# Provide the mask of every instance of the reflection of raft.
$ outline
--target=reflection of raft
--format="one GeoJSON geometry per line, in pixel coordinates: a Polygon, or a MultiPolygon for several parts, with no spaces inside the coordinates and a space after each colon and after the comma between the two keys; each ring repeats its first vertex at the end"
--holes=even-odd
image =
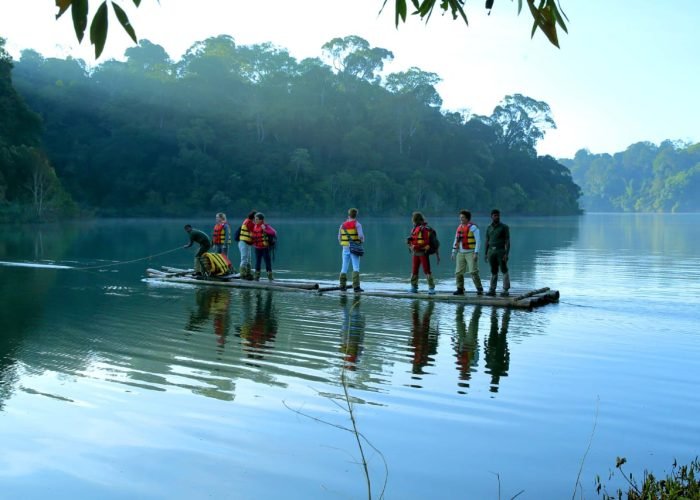
{"type": "MultiPolygon", "coordinates": [[[[472,292],[461,296],[456,296],[449,292],[439,292],[434,295],[429,295],[425,293],[415,293],[386,289],[368,289],[360,294],[366,296],[408,299],[417,299],[441,302],[451,302],[467,304],[526,309],[530,309],[557,302],[560,295],[558,291],[546,287],[529,291],[511,291],[511,295],[507,297],[496,296],[492,297],[484,295],[479,296],[472,292]]],[[[340,293],[337,285],[322,284],[305,281],[279,280],[269,281],[265,279],[258,281],[241,280],[237,274],[222,278],[211,277],[203,279],[194,277],[191,270],[164,267],[163,270],[147,269],[146,273],[149,279],[161,281],[187,284],[259,289],[313,293],[319,294],[327,292],[333,292],[340,293]]],[[[349,295],[354,293],[348,290],[349,295]]]]}

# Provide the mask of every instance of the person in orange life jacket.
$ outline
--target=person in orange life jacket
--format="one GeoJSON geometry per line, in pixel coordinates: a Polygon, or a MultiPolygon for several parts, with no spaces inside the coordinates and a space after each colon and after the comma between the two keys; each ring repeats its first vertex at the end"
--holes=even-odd
{"type": "Polygon", "coordinates": [[[209,237],[203,232],[194,228],[189,224],[187,224],[183,227],[189,236],[189,243],[183,246],[183,248],[190,248],[195,242],[199,244],[199,249],[194,259],[194,266],[195,274],[200,276],[204,274],[206,270],[201,260],[202,255],[207,252],[211,247],[211,243],[209,237]]]}
{"type": "Polygon", "coordinates": [[[465,270],[468,269],[475,287],[477,291],[477,295],[483,295],[483,288],[479,274],[478,263],[478,256],[480,245],[480,233],[478,227],[471,222],[471,213],[466,210],[462,210],[459,215],[460,219],[460,223],[456,231],[451,257],[456,263],[455,275],[456,277],[456,291],[452,294],[457,295],[464,295],[464,280],[465,270]]]}
{"type": "Polygon", "coordinates": [[[216,214],[216,223],[213,229],[212,240],[214,251],[227,257],[228,255],[228,249],[231,243],[231,231],[225,214],[220,212],[216,214]]]}
{"type": "Polygon", "coordinates": [[[240,266],[240,275],[242,279],[253,280],[251,254],[252,252],[253,238],[254,218],[257,211],[253,210],[247,216],[242,223],[240,228],[238,246],[241,255],[240,266]]]}
{"type": "Polygon", "coordinates": [[[363,291],[360,286],[360,256],[350,253],[350,240],[357,241],[364,243],[365,238],[363,232],[361,224],[356,220],[358,211],[355,207],[348,210],[348,216],[346,221],[340,225],[337,237],[342,249],[342,263],[339,281],[341,291],[345,291],[347,287],[347,273],[350,263],[352,263],[353,272],[352,279],[352,284],[354,292],[358,293],[363,291]]]}
{"type": "Polygon", "coordinates": [[[259,281],[260,277],[261,263],[264,258],[268,279],[273,281],[273,277],[269,242],[269,236],[276,236],[276,231],[270,225],[265,223],[263,214],[259,212],[254,215],[254,225],[252,234],[253,238],[253,245],[255,249],[255,269],[254,280],[259,281]]]}
{"type": "MultiPolygon", "coordinates": [[[[416,294],[418,290],[418,270],[421,265],[426,276],[429,288],[428,294],[435,295],[435,281],[431,271],[428,251],[430,247],[429,240],[430,231],[427,226],[427,222],[421,212],[414,212],[412,216],[412,221],[414,225],[411,235],[407,239],[407,245],[412,256],[411,287],[409,291],[416,294]]],[[[438,265],[440,262],[439,249],[436,255],[438,265]]]]}

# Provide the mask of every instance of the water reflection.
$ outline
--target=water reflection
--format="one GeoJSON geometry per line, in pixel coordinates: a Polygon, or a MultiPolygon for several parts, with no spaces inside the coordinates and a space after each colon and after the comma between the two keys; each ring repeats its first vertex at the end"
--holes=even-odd
{"type": "Polygon", "coordinates": [[[507,340],[507,335],[511,312],[511,309],[500,310],[496,308],[492,308],[490,320],[490,330],[488,338],[485,341],[484,353],[486,373],[491,375],[490,392],[498,392],[499,384],[501,377],[506,377],[509,367],[510,355],[507,340]],[[499,327],[499,314],[502,315],[499,327]]]}
{"type": "Polygon", "coordinates": [[[261,360],[265,351],[273,348],[274,343],[278,328],[278,313],[273,303],[273,291],[252,290],[244,290],[241,294],[241,303],[242,319],[241,323],[236,329],[239,337],[243,340],[242,348],[249,358],[261,360]]]}
{"type": "MultiPolygon", "coordinates": [[[[414,300],[412,306],[412,316],[411,337],[410,344],[413,350],[412,361],[412,371],[414,380],[421,380],[420,375],[426,374],[424,367],[433,365],[435,353],[437,353],[439,332],[437,326],[431,324],[432,315],[436,304],[432,301],[425,304],[418,300],[414,300]]],[[[415,387],[421,387],[418,385],[411,385],[415,387]]]]}
{"type": "Polygon", "coordinates": [[[457,369],[459,373],[459,380],[458,387],[465,389],[457,391],[461,394],[466,394],[465,390],[470,386],[469,382],[478,364],[479,355],[478,340],[478,325],[482,310],[482,306],[478,305],[473,308],[468,327],[465,320],[465,304],[458,304],[456,311],[456,334],[453,340],[457,369]]]}
{"type": "Polygon", "coordinates": [[[185,329],[189,331],[203,331],[205,322],[206,324],[211,316],[212,319],[213,329],[217,339],[217,343],[220,347],[224,347],[230,328],[230,318],[231,290],[222,288],[205,287],[196,289],[195,299],[197,306],[197,310],[192,312],[185,329]]]}
{"type": "Polygon", "coordinates": [[[345,368],[349,370],[355,371],[363,346],[363,342],[365,334],[365,319],[360,310],[360,296],[355,294],[351,302],[346,295],[341,295],[340,302],[343,309],[343,323],[341,335],[341,342],[340,351],[344,354],[345,368]]]}

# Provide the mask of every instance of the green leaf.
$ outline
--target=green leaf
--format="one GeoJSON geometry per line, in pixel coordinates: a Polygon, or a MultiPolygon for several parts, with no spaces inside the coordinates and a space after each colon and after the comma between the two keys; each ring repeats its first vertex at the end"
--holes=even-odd
{"type": "Polygon", "coordinates": [[[88,21],[87,17],[88,15],[88,0],[73,0],[71,3],[71,11],[73,23],[77,39],[81,43],[88,21]]]}
{"type": "Polygon", "coordinates": [[[95,55],[96,59],[100,57],[105,45],[108,29],[108,19],[107,0],[105,0],[98,9],[92,21],[90,28],[90,38],[91,44],[95,45],[95,55]]]}
{"type": "Polygon", "coordinates": [[[71,5],[72,4],[72,0],[55,0],[56,7],[58,7],[59,11],[56,15],[56,19],[60,18],[67,10],[71,5]]]}
{"type": "Polygon", "coordinates": [[[141,0],[132,0],[136,7],[139,7],[140,6],[141,0]]]}
{"type": "Polygon", "coordinates": [[[115,12],[117,18],[123,28],[134,42],[134,43],[138,43],[138,38],[137,40],[136,34],[129,20],[127,15],[121,7],[115,3],[111,3],[115,12]]]}
{"type": "Polygon", "coordinates": [[[405,22],[407,14],[407,6],[405,0],[397,0],[396,5],[397,13],[397,17],[396,22],[398,26],[398,18],[400,15],[401,21],[405,22]]]}

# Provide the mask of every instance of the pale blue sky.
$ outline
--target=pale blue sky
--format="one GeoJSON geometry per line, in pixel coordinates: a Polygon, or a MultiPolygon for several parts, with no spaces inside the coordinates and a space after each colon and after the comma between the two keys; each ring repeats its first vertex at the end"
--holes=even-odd
{"type": "MultiPolygon", "coordinates": [[[[321,55],[321,45],[337,36],[359,35],[372,45],[393,51],[396,59],[386,67],[387,72],[402,71],[412,66],[437,73],[443,80],[437,88],[448,110],[468,109],[476,114],[489,114],[504,96],[518,92],[549,103],[558,129],[549,132],[538,148],[540,153],[569,158],[581,147],[596,153],[621,151],[634,142],[645,140],[657,143],[665,139],[700,142],[700,69],[698,53],[700,46],[700,2],[696,0],[653,1],[639,0],[561,0],[561,5],[569,20],[569,34],[561,34],[559,50],[550,45],[539,32],[530,40],[531,17],[526,10],[517,16],[517,0],[496,0],[492,14],[487,17],[482,0],[466,2],[470,26],[435,13],[427,26],[414,18],[397,30],[393,24],[393,0],[388,1],[387,10],[378,16],[383,0],[159,0],[143,0],[140,9],[134,9],[131,0],[121,0],[139,36],[161,45],[176,60],[193,42],[224,33],[233,36],[239,45],[270,41],[286,49],[297,59],[321,55]]],[[[7,48],[16,58],[22,48],[32,48],[47,56],[74,56],[95,64],[87,39],[79,46],[72,31],[69,14],[55,22],[55,0],[0,0],[0,35],[8,39],[7,48]]],[[[110,36],[102,59],[121,58],[131,42],[112,18],[110,36]]]]}

